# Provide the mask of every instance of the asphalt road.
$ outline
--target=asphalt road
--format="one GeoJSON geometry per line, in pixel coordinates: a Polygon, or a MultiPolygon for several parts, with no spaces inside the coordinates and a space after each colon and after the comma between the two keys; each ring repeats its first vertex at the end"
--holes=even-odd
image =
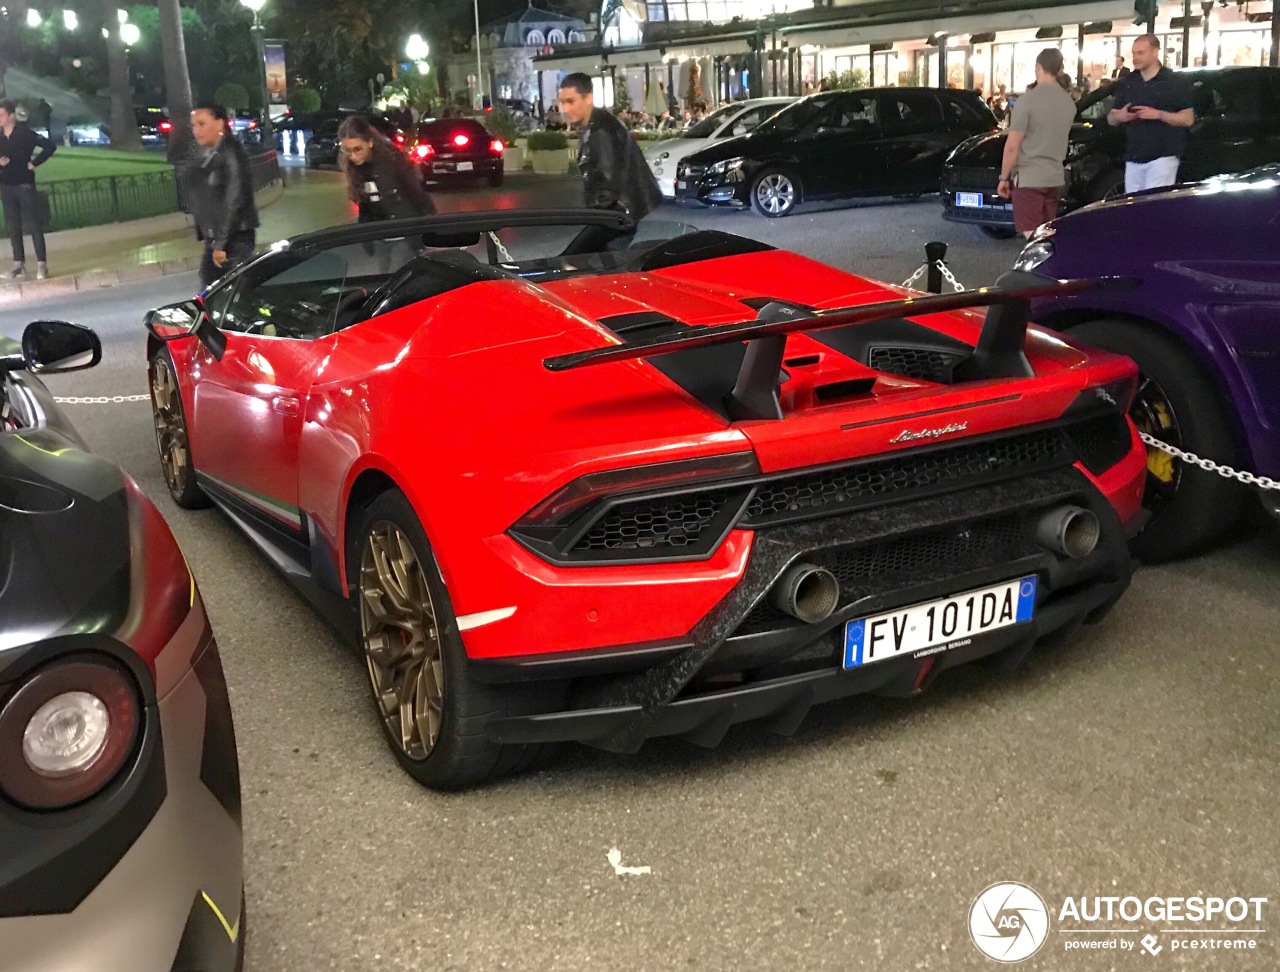
{"type": "MultiPolygon", "coordinates": [[[[167,500],[145,403],[67,407],[88,441],[135,475],[168,517],[194,568],[222,646],[237,720],[245,799],[249,971],[530,969],[942,970],[995,968],[968,939],[968,914],[975,896],[994,881],[1025,881],[1047,899],[1055,921],[1047,943],[1024,969],[1152,968],[1273,970],[1280,966],[1280,854],[1275,815],[1280,689],[1273,665],[1280,625],[1280,531],[1259,520],[1249,535],[1197,560],[1141,571],[1115,612],[1068,647],[1036,657],[1025,673],[995,682],[986,672],[957,672],[914,702],[858,700],[817,710],[790,741],[741,726],[714,752],[660,740],[630,758],[573,748],[550,770],[451,797],[425,792],[399,771],[379,736],[361,664],[216,511],[181,512],[167,500]],[[1086,895],[1269,897],[1260,922],[1243,924],[1257,948],[1240,952],[1175,950],[1169,922],[1100,923],[1129,951],[1067,951],[1080,937],[1057,931],[1062,899],[1086,895]],[[616,846],[625,865],[651,867],[650,874],[617,876],[605,855],[616,846]],[[1140,954],[1139,937],[1156,932],[1160,955],[1140,954]]],[[[900,280],[918,264],[925,240],[951,240],[956,275],[967,284],[990,283],[1018,251],[940,222],[936,197],[922,201],[804,213],[778,222],[734,213],[693,213],[696,222],[762,238],[871,275],[900,280]]],[[[99,328],[108,352],[100,369],[48,380],[59,396],[145,393],[141,312],[190,294],[196,281],[176,277],[0,313],[0,333],[15,335],[29,317],[68,317],[99,328]]],[[[511,183],[501,199],[547,206],[573,198],[567,181],[511,183]]],[[[487,197],[479,191],[444,195],[441,206],[477,206],[487,197]]]]}

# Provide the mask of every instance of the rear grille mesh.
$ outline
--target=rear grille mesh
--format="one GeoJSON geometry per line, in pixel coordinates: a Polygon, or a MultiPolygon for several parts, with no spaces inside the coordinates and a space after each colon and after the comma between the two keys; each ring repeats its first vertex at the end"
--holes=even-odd
{"type": "Polygon", "coordinates": [[[1016,471],[1022,472],[1059,460],[1070,459],[1061,431],[1049,429],[922,453],[907,453],[894,458],[779,479],[761,484],[747,507],[744,525],[757,527],[777,524],[819,513],[825,514],[867,503],[896,493],[941,485],[959,485],[994,475],[1016,471]]]}
{"type": "Polygon", "coordinates": [[[1097,475],[1121,460],[1128,452],[1131,446],[1131,435],[1128,422],[1124,416],[1115,412],[1080,421],[1066,427],[1066,432],[1081,461],[1090,472],[1097,475]]]}
{"type": "Polygon", "coordinates": [[[952,353],[932,349],[901,347],[872,347],[868,355],[868,363],[871,368],[879,371],[904,377],[941,383],[950,383],[953,369],[965,356],[959,353],[952,353]]]}
{"type": "MultiPolygon", "coordinates": [[[[874,589],[898,587],[934,576],[968,571],[981,566],[1015,558],[1033,546],[1034,520],[1018,512],[855,547],[837,548],[806,557],[805,561],[830,570],[840,583],[840,606],[851,603],[874,589]]],[[[748,634],[798,622],[762,601],[745,618],[737,633],[748,634]]]]}
{"type": "Polygon", "coordinates": [[[679,549],[697,544],[729,501],[732,494],[726,490],[625,502],[615,505],[602,517],[571,548],[572,552],[679,549]]]}

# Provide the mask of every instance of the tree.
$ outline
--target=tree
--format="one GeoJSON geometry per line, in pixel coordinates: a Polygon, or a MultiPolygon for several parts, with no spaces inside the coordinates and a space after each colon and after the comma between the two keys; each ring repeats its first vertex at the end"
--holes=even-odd
{"type": "Polygon", "coordinates": [[[106,32],[105,40],[107,52],[111,117],[111,148],[140,151],[142,146],[132,103],[132,87],[126,51],[120,36],[117,0],[102,0],[103,26],[106,32]]]}
{"type": "Polygon", "coordinates": [[[169,117],[173,126],[169,142],[171,158],[185,150],[186,142],[191,138],[190,117],[192,106],[192,94],[187,62],[181,10],[178,0],[158,0],[159,12],[159,30],[163,56],[166,98],[169,117]]]}
{"type": "Polygon", "coordinates": [[[213,96],[214,102],[231,111],[246,109],[251,106],[249,93],[243,85],[235,82],[226,82],[219,86],[213,96]]]}
{"type": "Polygon", "coordinates": [[[863,88],[867,87],[868,77],[867,71],[861,68],[852,68],[839,72],[832,70],[823,81],[823,90],[847,90],[863,88]]]}
{"type": "Polygon", "coordinates": [[[318,92],[311,88],[302,86],[295,86],[290,89],[289,98],[291,110],[296,114],[307,114],[318,111],[321,106],[321,98],[318,92]]]}

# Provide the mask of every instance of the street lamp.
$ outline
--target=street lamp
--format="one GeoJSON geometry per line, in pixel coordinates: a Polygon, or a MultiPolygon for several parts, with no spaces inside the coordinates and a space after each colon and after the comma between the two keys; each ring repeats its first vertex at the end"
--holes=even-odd
{"type": "Polygon", "coordinates": [[[41,14],[34,8],[28,8],[26,15],[27,25],[32,28],[38,28],[42,22],[41,14]]]}
{"type": "Polygon", "coordinates": [[[266,77],[264,29],[260,21],[260,13],[265,4],[265,0],[240,0],[241,4],[253,12],[253,21],[251,29],[257,54],[262,112],[261,132],[264,143],[270,145],[272,134],[266,77]]]}
{"type": "Polygon", "coordinates": [[[64,9],[62,13],[64,28],[69,31],[75,31],[78,27],[78,18],[74,10],[64,9]]]}
{"type": "Polygon", "coordinates": [[[428,44],[421,34],[415,33],[409,36],[405,45],[405,52],[407,57],[414,62],[418,62],[425,61],[429,55],[430,48],[428,44]]]}
{"type": "Polygon", "coordinates": [[[138,43],[140,39],[140,31],[137,25],[127,22],[121,24],[119,29],[120,37],[126,48],[130,48],[138,43]]]}

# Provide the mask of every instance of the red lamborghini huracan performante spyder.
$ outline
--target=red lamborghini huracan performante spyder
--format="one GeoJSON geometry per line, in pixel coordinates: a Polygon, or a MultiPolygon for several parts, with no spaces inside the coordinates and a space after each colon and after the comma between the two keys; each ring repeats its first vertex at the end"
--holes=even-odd
{"type": "Polygon", "coordinates": [[[335,229],[280,243],[192,301],[151,312],[147,350],[160,458],[174,500],[189,508],[213,500],[363,651],[381,723],[403,767],[430,787],[459,787],[532,764],[546,744],[572,740],[623,753],[658,735],[714,746],[733,724],[753,719],[790,734],[814,704],[859,693],[912,696],[947,668],[998,652],[1013,666],[1039,641],[1097,619],[1122,595],[1132,573],[1125,534],[1139,525],[1146,452],[1126,415],[1137,373],[1129,359],[1075,346],[1027,324],[1029,300],[1132,281],[1060,281],[1012,273],[993,288],[947,296],[913,295],[738,236],[656,223],[631,232],[618,215],[583,210],[444,215],[335,229]]]}

